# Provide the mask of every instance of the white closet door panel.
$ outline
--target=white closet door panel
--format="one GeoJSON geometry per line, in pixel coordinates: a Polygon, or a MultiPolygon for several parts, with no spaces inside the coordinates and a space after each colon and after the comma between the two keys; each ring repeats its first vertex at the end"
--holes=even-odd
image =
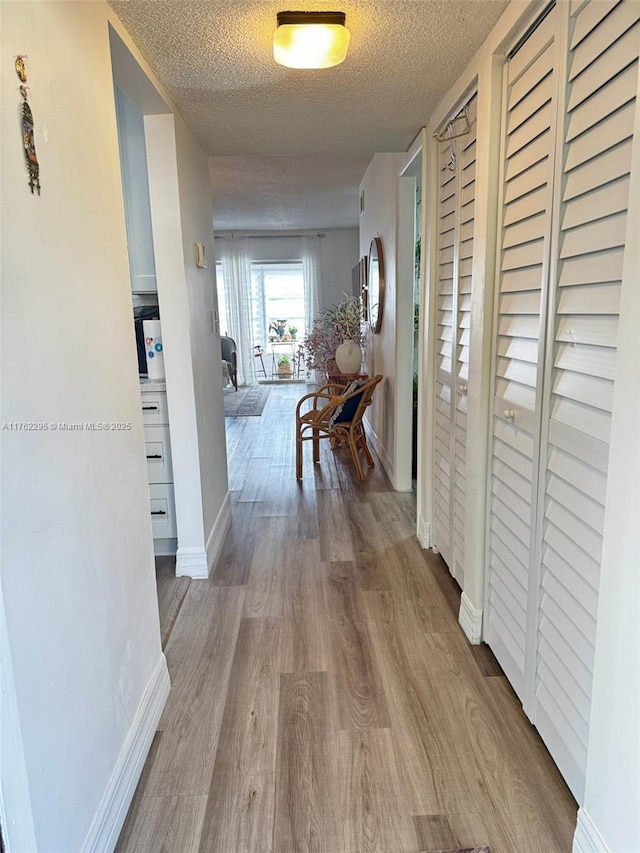
{"type": "MultiPolygon", "coordinates": [[[[588,375],[577,373],[558,366],[555,372],[555,379],[553,385],[553,394],[560,397],[590,405],[599,410],[611,413],[613,400],[613,381],[600,378],[592,374],[588,375]]],[[[593,353],[593,357],[597,356],[593,353]]]]}
{"type": "Polygon", "coordinates": [[[500,500],[497,494],[498,489],[497,485],[493,492],[493,505],[494,511],[507,526],[511,535],[517,539],[523,549],[518,551],[519,554],[526,554],[529,546],[529,518],[524,523],[513,510],[509,504],[500,500]]]}
{"type": "Polygon", "coordinates": [[[542,186],[506,205],[504,213],[503,225],[508,226],[545,212],[548,199],[548,195],[546,191],[546,187],[542,186]]]}
{"type": "Polygon", "coordinates": [[[541,661],[540,667],[544,680],[554,679],[564,685],[563,693],[570,704],[572,713],[575,713],[576,721],[576,735],[579,743],[583,745],[588,734],[588,722],[583,715],[585,710],[588,706],[588,697],[585,691],[563,661],[558,658],[552,647],[545,643],[541,647],[540,653],[541,661]]]}
{"type": "Polygon", "coordinates": [[[511,339],[523,338],[533,340],[537,340],[539,332],[539,319],[536,315],[530,316],[513,316],[503,315],[499,320],[499,325],[498,332],[500,344],[503,337],[507,337],[511,339]]]}
{"type": "MultiPolygon", "coordinates": [[[[574,26],[570,41],[570,57],[580,44],[602,21],[605,17],[611,13],[613,9],[620,1],[614,2],[611,0],[593,0],[586,5],[586,7],[578,12],[571,9],[571,15],[574,26]]],[[[597,58],[598,53],[594,54],[597,58]]]]}
{"type": "Polygon", "coordinates": [[[609,413],[556,396],[552,404],[551,417],[565,426],[571,427],[603,442],[608,442],[611,420],[609,413]]]}
{"type": "Polygon", "coordinates": [[[541,160],[531,167],[510,180],[505,186],[504,203],[508,204],[540,187],[544,187],[548,178],[548,168],[546,160],[541,160]]]}
{"type": "MultiPolygon", "coordinates": [[[[623,79],[621,72],[636,61],[638,55],[637,34],[633,28],[627,32],[603,53],[578,76],[573,80],[567,106],[568,112],[572,111],[588,98],[592,98],[594,93],[619,74],[619,80],[623,79]]],[[[634,4],[636,0],[625,0],[634,4]]]]}
{"type": "Polygon", "coordinates": [[[554,144],[550,131],[548,130],[532,140],[530,144],[513,155],[509,160],[506,172],[506,180],[509,181],[521,174],[549,156],[550,147],[554,144]]]}
{"type": "MultiPolygon", "coordinates": [[[[517,105],[510,112],[508,121],[509,145],[506,155],[511,156],[525,144],[540,134],[545,128],[543,122],[544,117],[547,116],[547,127],[549,122],[550,103],[553,93],[553,78],[550,73],[545,79],[540,78],[517,105]]],[[[550,54],[547,54],[547,60],[551,62],[550,54]]]]}
{"type": "MultiPolygon", "coordinates": [[[[467,173],[470,165],[475,164],[476,156],[476,145],[475,130],[470,142],[464,145],[462,156],[462,166],[463,170],[462,175],[462,186],[466,186],[468,182],[468,177],[467,173]]],[[[473,115],[469,115],[470,122],[476,121],[475,110],[473,115]]],[[[471,179],[475,180],[475,169],[474,174],[471,179]]],[[[465,137],[465,143],[468,138],[470,137],[465,137]]]]}
{"type": "Polygon", "coordinates": [[[533,264],[538,264],[540,260],[540,253],[543,248],[541,244],[543,238],[519,246],[515,246],[511,249],[506,249],[502,254],[502,270],[513,270],[531,266],[533,264]]]}
{"type": "Polygon", "coordinates": [[[518,360],[530,363],[534,365],[537,363],[538,349],[536,341],[519,337],[513,338],[502,336],[498,345],[497,353],[498,357],[518,360]]]}
{"type": "Polygon", "coordinates": [[[563,371],[585,374],[612,381],[615,377],[616,350],[611,348],[600,351],[591,346],[583,346],[572,342],[571,344],[563,343],[558,343],[556,349],[555,367],[563,371]]]}
{"type": "Polygon", "coordinates": [[[540,607],[542,612],[541,623],[546,616],[559,635],[559,640],[553,647],[561,660],[570,659],[570,655],[566,654],[570,648],[584,663],[593,652],[593,647],[585,635],[577,629],[572,620],[567,618],[566,614],[553,598],[547,595],[544,599],[544,608],[540,607]]]}
{"type": "MultiPolygon", "coordinates": [[[[552,75],[553,67],[553,55],[551,51],[544,49],[530,64],[517,79],[510,83],[510,106],[507,127],[508,134],[517,126],[512,119],[520,113],[519,106],[523,100],[530,97],[532,92],[537,92],[543,82],[547,82],[552,75]]],[[[535,112],[544,102],[534,101],[526,112],[529,116],[535,112]]],[[[551,90],[549,88],[549,98],[551,90]]]]}
{"type": "Polygon", "coordinates": [[[566,141],[572,140],[629,102],[635,99],[637,82],[634,64],[630,64],[618,77],[613,79],[595,94],[586,100],[571,113],[566,136],[566,141]]]}
{"type": "Polygon", "coordinates": [[[464,513],[466,434],[466,397],[462,392],[469,375],[469,340],[473,254],[473,227],[475,200],[476,96],[465,107],[471,131],[463,136],[441,144],[439,155],[438,244],[438,260],[436,346],[436,400],[434,457],[435,479],[434,516],[434,542],[455,578],[462,584],[464,576],[464,513]]]}
{"type": "Polygon", "coordinates": [[[534,291],[538,292],[540,288],[541,272],[541,264],[532,265],[532,266],[508,270],[503,270],[502,281],[502,293],[519,293],[529,291],[534,291]]]}
{"type": "Polygon", "coordinates": [[[454,248],[452,243],[449,247],[441,247],[439,253],[439,266],[447,263],[453,263],[454,257],[454,248]]]}
{"type": "Polygon", "coordinates": [[[546,386],[548,433],[542,461],[544,468],[544,496],[540,507],[542,544],[535,684],[534,721],[577,799],[581,800],[586,761],[606,485],[607,457],[615,374],[617,327],[626,225],[631,146],[629,141],[633,133],[640,39],[640,4],[627,0],[617,3],[589,2],[575,8],[571,19],[566,121],[564,126],[557,278],[552,307],[556,317],[546,346],[550,365],[546,386]]]}
{"type": "Polygon", "coordinates": [[[555,32],[559,13],[554,7],[507,64],[506,113],[504,123],[503,206],[499,240],[501,251],[497,301],[493,434],[491,458],[491,492],[489,516],[486,612],[487,640],[519,696],[524,699],[529,590],[533,543],[535,500],[533,485],[541,401],[539,387],[541,347],[540,337],[547,258],[549,250],[552,195],[557,81],[555,32]]]}
{"type": "Polygon", "coordinates": [[[562,248],[560,254],[561,259],[588,254],[617,247],[624,246],[624,241],[626,229],[626,212],[622,212],[575,227],[563,232],[562,248]]]}
{"type": "Polygon", "coordinates": [[[556,341],[577,344],[581,343],[605,347],[615,347],[618,333],[618,315],[593,317],[580,315],[565,314],[558,317],[558,322],[556,336],[556,341]]]}
{"type": "MultiPolygon", "coordinates": [[[[529,499],[524,499],[517,494],[511,487],[511,480],[513,473],[508,469],[504,473],[502,465],[501,469],[506,479],[503,481],[495,481],[493,489],[493,494],[504,504],[508,506],[519,518],[523,522],[528,524],[530,520],[530,489],[529,492],[529,499]]],[[[518,486],[517,479],[515,485],[518,486]]]]}
{"type": "Polygon", "coordinates": [[[629,131],[629,126],[632,126],[635,113],[635,107],[634,103],[629,103],[574,141],[567,152],[565,164],[565,171],[569,171],[602,152],[614,147],[632,135],[629,131]]]}
{"type": "Polygon", "coordinates": [[[620,35],[635,24],[640,17],[640,7],[637,3],[621,3],[611,10],[609,15],[600,24],[598,33],[599,39],[588,39],[575,46],[570,55],[569,82],[595,61],[602,52],[619,39],[620,35]]]}
{"type": "Polygon", "coordinates": [[[567,201],[626,174],[630,160],[632,140],[626,139],[614,148],[610,149],[588,161],[581,166],[572,170],[566,177],[563,200],[567,201]]]}
{"type": "Polygon", "coordinates": [[[506,544],[504,544],[498,535],[495,535],[495,546],[494,555],[497,574],[502,578],[508,578],[512,576],[514,581],[510,583],[511,593],[518,602],[520,608],[522,613],[526,612],[527,604],[527,579],[528,573],[526,567],[514,560],[513,555],[506,544]]]}
{"type": "Polygon", "coordinates": [[[497,459],[494,462],[496,473],[496,478],[493,488],[494,493],[500,496],[511,496],[515,502],[514,509],[523,519],[527,505],[530,509],[532,495],[531,492],[531,482],[524,477],[508,464],[497,459]]]}
{"type": "MultiPolygon", "coordinates": [[[[546,99],[547,102],[526,120],[519,124],[514,131],[510,133],[506,151],[507,157],[512,157],[517,153],[533,143],[538,137],[547,132],[551,121],[551,117],[552,105],[549,101],[551,94],[550,90],[546,99]]],[[[525,100],[522,105],[524,108],[529,106],[525,100]]]]}
{"type": "Polygon", "coordinates": [[[540,620],[540,645],[547,645],[552,650],[562,647],[565,652],[563,658],[567,668],[572,672],[576,681],[584,692],[589,696],[591,689],[592,676],[589,669],[580,655],[586,651],[588,655],[588,646],[575,650],[565,640],[552,619],[545,616],[540,620]]]}
{"type": "MultiPolygon", "coordinates": [[[[573,430],[555,419],[549,425],[549,439],[550,451],[548,455],[548,462],[549,470],[553,470],[556,451],[560,451],[570,459],[576,460],[576,467],[573,472],[571,482],[576,482],[576,478],[583,476],[596,488],[598,484],[605,484],[608,464],[608,444],[589,435],[584,432],[573,430]],[[588,467],[582,467],[582,460],[588,461],[588,467]]],[[[604,485],[602,485],[602,502],[604,506],[604,485]]]]}
{"type": "Polygon", "coordinates": [[[531,37],[527,39],[509,61],[506,69],[508,85],[512,86],[526,70],[553,41],[555,35],[557,23],[557,16],[554,9],[542,20],[531,37]]]}
{"type": "Polygon", "coordinates": [[[622,246],[592,254],[587,265],[582,257],[564,259],[558,281],[560,287],[571,285],[599,283],[603,283],[620,280],[622,273],[622,265],[624,257],[622,246]]]}
{"type": "Polygon", "coordinates": [[[512,225],[508,225],[503,228],[503,238],[502,245],[503,249],[513,247],[545,237],[546,229],[546,221],[543,213],[540,213],[525,220],[512,225]]]}
{"type": "Polygon", "coordinates": [[[574,512],[573,504],[570,511],[558,501],[553,499],[548,491],[548,498],[546,512],[546,518],[549,530],[554,527],[561,532],[568,528],[576,532],[575,539],[582,550],[586,552],[590,559],[600,562],[601,556],[601,538],[594,529],[574,512]]]}
{"type": "MultiPolygon", "coordinates": [[[[550,719],[550,725],[562,744],[572,757],[575,756],[577,762],[586,762],[586,746],[583,740],[584,735],[579,724],[580,718],[568,701],[565,685],[548,674],[540,689],[540,695],[546,714],[550,719]],[[572,726],[567,722],[572,719],[572,726]]],[[[541,674],[545,674],[544,667],[541,674]]]]}
{"type": "Polygon", "coordinates": [[[598,598],[597,591],[590,585],[586,583],[580,573],[549,546],[545,546],[545,563],[550,568],[549,577],[554,577],[567,590],[575,588],[576,584],[580,584],[580,603],[587,615],[594,619],[597,615],[598,598]]]}
{"type": "MultiPolygon", "coordinates": [[[[626,210],[627,206],[628,186],[627,178],[624,176],[598,189],[584,195],[566,204],[561,226],[563,231],[589,222],[599,218],[609,217],[626,210]]],[[[616,277],[610,275],[610,279],[616,277]]]]}

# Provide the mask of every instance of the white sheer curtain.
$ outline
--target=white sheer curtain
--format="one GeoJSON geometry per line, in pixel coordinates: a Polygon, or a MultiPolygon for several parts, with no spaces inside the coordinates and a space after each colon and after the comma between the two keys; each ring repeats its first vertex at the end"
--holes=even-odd
{"type": "Polygon", "coordinates": [[[312,322],[319,312],[319,295],[321,291],[320,248],[320,238],[316,236],[303,236],[302,241],[302,254],[305,308],[305,326],[307,333],[310,329],[312,322]]]}
{"type": "Polygon", "coordinates": [[[255,381],[254,358],[252,341],[251,264],[248,248],[248,240],[244,238],[235,238],[219,237],[219,251],[225,288],[227,315],[227,325],[229,336],[235,340],[237,347],[238,384],[250,384],[255,381]]]}

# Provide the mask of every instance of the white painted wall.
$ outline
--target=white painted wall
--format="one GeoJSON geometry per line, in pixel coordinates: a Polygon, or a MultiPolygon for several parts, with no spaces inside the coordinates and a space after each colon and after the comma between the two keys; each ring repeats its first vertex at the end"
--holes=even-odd
{"type": "Polygon", "coordinates": [[[205,543],[214,535],[228,490],[220,346],[219,335],[213,326],[213,312],[217,302],[216,291],[211,191],[210,182],[204,178],[208,171],[208,159],[180,117],[176,115],[175,129],[178,170],[180,213],[182,226],[185,280],[189,312],[189,321],[201,488],[205,543]],[[208,263],[207,270],[195,266],[195,242],[203,242],[208,263]]]}
{"type": "MultiPolygon", "coordinates": [[[[320,240],[320,263],[322,279],[322,292],[319,296],[320,309],[327,308],[341,300],[344,293],[352,294],[352,269],[358,262],[359,233],[357,228],[344,228],[342,229],[326,229],[322,231],[326,236],[320,240]]],[[[249,240],[249,251],[252,261],[281,261],[300,260],[302,256],[302,242],[299,236],[288,236],[271,233],[260,236],[256,235],[249,240]]],[[[232,232],[237,234],[246,232],[232,232]]],[[[219,236],[224,236],[222,231],[219,236]]]]}
{"type": "MultiPolygon", "coordinates": [[[[2,412],[5,421],[56,422],[106,421],[132,423],[131,430],[102,432],[10,431],[0,432],[2,467],[2,589],[6,619],[5,643],[10,654],[30,801],[21,805],[31,814],[39,851],[73,851],[82,849],[155,670],[162,663],[136,360],[107,25],[106,3],[2,3],[2,412]],[[36,143],[41,166],[42,197],[29,194],[19,122],[19,82],[11,66],[16,53],[28,54],[29,95],[36,123],[36,143]]],[[[8,823],[8,851],[24,851],[8,823]]],[[[13,768],[3,766],[1,799],[13,768]]]]}
{"type": "Polygon", "coordinates": [[[397,449],[397,439],[395,427],[396,387],[396,238],[398,211],[398,188],[399,172],[406,162],[406,154],[376,154],[366,172],[359,190],[364,191],[365,208],[360,221],[360,255],[368,255],[371,241],[376,236],[381,237],[384,255],[386,289],[381,333],[374,335],[369,331],[365,364],[369,375],[383,374],[384,382],[376,391],[368,415],[372,442],[391,481],[395,485],[395,461],[397,449]]]}
{"type": "Polygon", "coordinates": [[[171,112],[134,45],[123,35],[128,45],[112,32],[111,40],[116,82],[145,114],[144,121],[145,163],[149,176],[150,223],[152,227],[158,297],[162,319],[178,536],[176,574],[205,578],[218,553],[228,520],[227,483],[219,340],[212,314],[216,300],[210,182],[204,179],[202,169],[208,170],[206,157],[179,115],[171,112]],[[195,242],[203,242],[209,263],[207,270],[195,265],[195,242]]]}

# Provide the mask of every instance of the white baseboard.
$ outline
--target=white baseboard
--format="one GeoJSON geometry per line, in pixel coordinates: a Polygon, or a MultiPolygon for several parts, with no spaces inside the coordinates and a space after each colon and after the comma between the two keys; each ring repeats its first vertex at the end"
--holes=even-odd
{"type": "Polygon", "coordinates": [[[212,570],[221,552],[224,539],[231,521],[231,503],[230,494],[228,491],[222,505],[212,529],[207,539],[206,548],[207,563],[209,572],[212,570]]]}
{"type": "Polygon", "coordinates": [[[208,576],[207,554],[205,548],[179,547],[176,554],[176,577],[186,576],[196,579],[206,579],[208,576]]]}
{"type": "Polygon", "coordinates": [[[131,802],[170,690],[170,681],[165,657],[163,653],[149,681],[133,720],[128,734],[82,848],[82,853],[109,853],[114,850],[131,802]]]}
{"type": "Polygon", "coordinates": [[[610,849],[602,838],[596,827],[588,814],[584,808],[579,808],[578,813],[577,824],[574,836],[573,845],[573,853],[611,853],[610,849]]]}
{"type": "MultiPolygon", "coordinates": [[[[368,420],[365,424],[367,441],[371,446],[380,460],[381,464],[387,475],[391,483],[395,485],[395,468],[392,460],[386,448],[381,442],[368,420]]],[[[366,461],[362,464],[366,466],[366,461]]]]}
{"type": "Polygon", "coordinates": [[[482,628],[483,610],[475,608],[463,591],[461,596],[461,600],[459,614],[459,622],[463,629],[470,643],[474,645],[481,643],[482,635],[482,628]]]}
{"type": "Polygon", "coordinates": [[[418,520],[418,529],[417,534],[420,544],[423,549],[427,549],[431,547],[431,524],[424,517],[420,516],[418,520]]]}

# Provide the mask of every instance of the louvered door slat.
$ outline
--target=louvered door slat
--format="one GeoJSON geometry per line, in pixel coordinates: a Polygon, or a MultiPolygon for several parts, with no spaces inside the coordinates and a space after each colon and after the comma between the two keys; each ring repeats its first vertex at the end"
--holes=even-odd
{"type": "Polygon", "coordinates": [[[567,115],[564,133],[557,251],[557,288],[551,292],[551,309],[556,317],[547,342],[549,370],[544,387],[548,437],[541,460],[543,472],[540,506],[542,543],[540,577],[541,594],[536,656],[534,721],[578,801],[582,796],[586,759],[606,483],[606,466],[615,375],[617,320],[623,264],[631,159],[630,139],[633,133],[640,38],[640,5],[632,0],[615,3],[590,2],[576,9],[570,21],[570,50],[568,58],[567,115]]]}

